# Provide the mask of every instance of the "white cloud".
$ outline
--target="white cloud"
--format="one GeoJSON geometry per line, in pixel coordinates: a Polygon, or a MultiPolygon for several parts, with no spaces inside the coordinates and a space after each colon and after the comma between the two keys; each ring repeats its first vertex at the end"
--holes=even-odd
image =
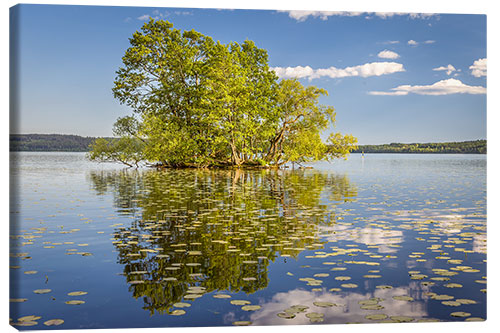
{"type": "Polygon", "coordinates": [[[450,64],[446,65],[448,66],[442,66],[435,68],[431,69],[434,71],[446,71],[446,74],[449,75],[454,72],[456,71],[455,67],[450,64]]]}
{"type": "Polygon", "coordinates": [[[475,61],[474,61],[473,65],[472,65],[468,68],[471,69],[471,74],[476,77],[480,77],[488,75],[487,74],[487,60],[486,58],[482,58],[475,61]]]}
{"type": "Polygon", "coordinates": [[[408,43],[408,45],[417,46],[418,44],[419,43],[414,40],[410,40],[406,43],[408,43]]]}
{"type": "Polygon", "coordinates": [[[151,16],[146,14],[144,15],[143,15],[137,18],[138,20],[145,21],[149,21],[151,17],[151,16]]]}
{"type": "Polygon", "coordinates": [[[349,12],[327,11],[317,11],[295,10],[291,10],[289,11],[278,11],[281,12],[287,12],[290,18],[292,18],[300,22],[307,20],[310,16],[314,18],[319,18],[322,20],[327,20],[331,16],[358,16],[362,14],[362,12],[349,12]]]}
{"type": "Polygon", "coordinates": [[[435,40],[427,40],[422,43],[426,44],[431,44],[435,43],[435,40]]]}
{"type": "Polygon", "coordinates": [[[379,51],[378,56],[379,58],[392,59],[396,59],[400,57],[397,53],[389,50],[384,50],[380,52],[379,51]]]}
{"type": "Polygon", "coordinates": [[[176,11],[172,12],[164,11],[166,12],[161,12],[158,10],[153,10],[152,15],[150,15],[146,14],[139,17],[136,19],[143,21],[149,21],[151,18],[155,20],[165,19],[171,15],[172,14],[179,16],[192,15],[193,15],[193,13],[189,11],[176,11]]]}
{"type": "Polygon", "coordinates": [[[408,95],[409,93],[413,93],[423,95],[434,95],[467,94],[486,94],[486,88],[481,86],[470,86],[463,83],[459,80],[450,78],[450,79],[439,81],[431,85],[403,85],[393,88],[389,92],[379,91],[370,91],[369,95],[383,95],[387,96],[389,95],[393,96],[408,95]]]}
{"type": "Polygon", "coordinates": [[[331,16],[351,16],[349,17],[357,16],[366,15],[366,18],[370,18],[374,16],[384,19],[390,18],[394,16],[403,16],[407,15],[411,19],[428,19],[434,16],[438,14],[415,13],[391,12],[362,12],[340,11],[318,11],[296,10],[280,10],[277,12],[285,12],[289,14],[289,17],[301,22],[305,21],[310,17],[316,18],[320,18],[322,20],[327,20],[331,16]]]}
{"type": "Polygon", "coordinates": [[[277,67],[272,68],[280,78],[307,78],[310,80],[323,77],[337,78],[352,77],[358,76],[362,77],[377,76],[405,71],[403,65],[395,62],[373,62],[351,67],[339,68],[334,67],[314,69],[308,66],[285,67],[287,68],[277,67]]]}

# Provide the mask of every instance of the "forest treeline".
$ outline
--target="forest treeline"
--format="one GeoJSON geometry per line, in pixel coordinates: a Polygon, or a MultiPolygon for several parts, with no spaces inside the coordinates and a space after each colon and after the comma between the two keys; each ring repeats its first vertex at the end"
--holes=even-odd
{"type": "MultiPolygon", "coordinates": [[[[76,135],[50,134],[10,134],[10,151],[46,151],[89,152],[89,145],[95,141],[96,137],[84,137],[76,135]]],[[[361,145],[351,153],[449,153],[457,153],[486,154],[486,140],[476,140],[474,141],[435,143],[413,143],[409,144],[403,143],[396,143],[377,145],[361,145]]]]}
{"type": "Polygon", "coordinates": [[[89,145],[97,138],[93,137],[84,137],[76,135],[50,134],[10,134],[10,151],[49,151],[72,152],[85,152],[89,151],[89,145]]]}
{"type": "Polygon", "coordinates": [[[358,148],[353,150],[352,153],[446,153],[469,154],[486,154],[487,149],[486,144],[486,140],[475,140],[473,141],[453,142],[431,143],[395,143],[376,145],[359,145],[358,148]]]}

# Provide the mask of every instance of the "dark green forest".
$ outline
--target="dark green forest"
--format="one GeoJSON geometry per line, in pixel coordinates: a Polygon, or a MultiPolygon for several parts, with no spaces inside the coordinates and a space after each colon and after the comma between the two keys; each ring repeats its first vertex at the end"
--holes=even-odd
{"type": "Polygon", "coordinates": [[[475,140],[473,141],[454,142],[432,143],[395,143],[376,145],[359,145],[357,149],[353,150],[352,153],[446,153],[469,154],[486,154],[487,149],[486,144],[486,140],[475,140]]]}
{"type": "MultiPolygon", "coordinates": [[[[96,137],[85,137],[74,135],[48,134],[10,134],[10,151],[57,151],[80,152],[85,152],[89,151],[89,145],[95,141],[96,137]]],[[[474,141],[435,143],[413,143],[409,144],[403,143],[395,143],[379,145],[361,145],[351,153],[449,153],[459,153],[486,154],[486,140],[476,140],[474,141]]]]}
{"type": "Polygon", "coordinates": [[[91,137],[85,137],[74,135],[50,134],[10,134],[10,151],[46,151],[87,152],[89,149],[89,145],[97,138],[91,137]]]}

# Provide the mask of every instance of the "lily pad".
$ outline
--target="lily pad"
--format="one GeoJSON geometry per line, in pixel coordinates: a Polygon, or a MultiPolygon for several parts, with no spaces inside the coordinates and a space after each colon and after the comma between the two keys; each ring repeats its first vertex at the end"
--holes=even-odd
{"type": "Polygon", "coordinates": [[[180,302],[176,302],[178,303],[174,303],[173,306],[179,308],[186,308],[191,306],[191,304],[190,303],[180,302]]]}
{"type": "Polygon", "coordinates": [[[455,301],[462,304],[476,304],[477,302],[473,300],[467,299],[456,299],[455,301]]]}
{"type": "Polygon", "coordinates": [[[243,305],[241,309],[245,311],[255,311],[261,309],[261,306],[259,305],[243,305]]]}
{"type": "Polygon", "coordinates": [[[460,318],[467,317],[468,317],[472,314],[465,312],[454,312],[450,314],[451,316],[456,317],[462,317],[460,318]]]}
{"type": "Polygon", "coordinates": [[[323,313],[311,312],[309,314],[308,312],[305,316],[310,319],[315,318],[323,318],[324,316],[324,314],[323,313]]]}
{"type": "Polygon", "coordinates": [[[214,293],[213,298],[224,299],[231,298],[231,295],[225,294],[215,294],[214,293]]]}
{"type": "Polygon", "coordinates": [[[349,283],[347,284],[341,284],[341,287],[346,288],[355,288],[359,286],[357,284],[349,283]]]}
{"type": "Polygon", "coordinates": [[[45,320],[44,325],[49,326],[58,326],[64,323],[64,320],[60,319],[52,319],[47,321],[46,322],[45,320]]]}
{"type": "Polygon", "coordinates": [[[187,312],[181,309],[177,309],[175,310],[174,310],[170,313],[169,314],[174,316],[178,316],[183,315],[187,312]]]}
{"type": "Polygon", "coordinates": [[[332,307],[337,305],[335,303],[327,302],[313,302],[314,305],[318,307],[322,307],[326,308],[327,307],[332,307]]]}
{"type": "Polygon", "coordinates": [[[388,318],[388,316],[384,314],[373,314],[369,315],[366,315],[365,318],[369,320],[383,320],[388,318]]]}
{"type": "Polygon", "coordinates": [[[66,295],[70,296],[80,296],[88,294],[88,292],[80,291],[74,291],[76,292],[71,292],[66,295]]]}
{"type": "Polygon", "coordinates": [[[296,317],[296,315],[292,313],[282,312],[283,313],[278,313],[277,316],[284,319],[292,319],[296,317]]]}
{"type": "Polygon", "coordinates": [[[9,299],[9,302],[15,303],[19,303],[24,302],[28,300],[27,298],[16,298],[12,299],[13,298],[9,299]]]}
{"type": "Polygon", "coordinates": [[[251,304],[251,302],[246,300],[231,300],[230,302],[231,304],[240,306],[247,305],[251,304]]]}
{"type": "Polygon", "coordinates": [[[28,315],[30,316],[25,316],[18,318],[18,321],[21,322],[26,322],[35,321],[42,318],[40,317],[42,316],[28,315]]]}
{"type": "Polygon", "coordinates": [[[351,279],[351,277],[347,276],[339,276],[335,277],[335,280],[342,281],[347,281],[351,279]]]}
{"type": "Polygon", "coordinates": [[[393,299],[403,301],[414,301],[414,298],[409,296],[401,295],[403,296],[393,296],[393,299]]]}
{"type": "Polygon", "coordinates": [[[39,289],[32,291],[37,294],[44,294],[49,293],[53,290],[49,289],[39,289]]]}
{"type": "Polygon", "coordinates": [[[72,305],[80,305],[85,303],[85,301],[79,300],[69,300],[71,301],[66,301],[65,304],[72,305]]]}
{"type": "Polygon", "coordinates": [[[397,322],[401,323],[406,322],[410,322],[414,321],[414,318],[405,316],[392,316],[389,318],[397,322]]]}
{"type": "Polygon", "coordinates": [[[252,322],[250,321],[236,321],[232,323],[233,325],[238,326],[247,326],[252,324],[252,322]]]}

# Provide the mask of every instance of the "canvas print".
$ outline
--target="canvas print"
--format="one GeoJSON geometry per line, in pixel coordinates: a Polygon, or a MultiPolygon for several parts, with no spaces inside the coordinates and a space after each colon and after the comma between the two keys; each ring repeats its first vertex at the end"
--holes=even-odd
{"type": "Polygon", "coordinates": [[[9,324],[19,330],[349,324],[486,321],[487,274],[486,211],[486,15],[426,13],[126,7],[59,5],[16,5],[10,9],[10,165],[9,324]]]}

